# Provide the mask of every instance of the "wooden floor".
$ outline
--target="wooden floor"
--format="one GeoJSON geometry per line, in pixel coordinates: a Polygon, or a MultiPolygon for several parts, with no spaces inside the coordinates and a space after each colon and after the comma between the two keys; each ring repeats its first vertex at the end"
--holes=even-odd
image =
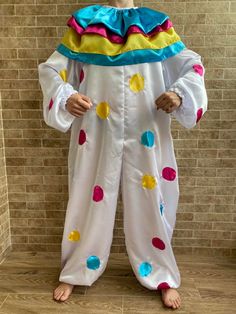
{"type": "Polygon", "coordinates": [[[102,275],[91,287],[81,286],[76,286],[70,298],[64,302],[57,302],[52,299],[52,291],[56,287],[60,268],[60,253],[26,253],[13,252],[0,264],[0,314],[27,314],[31,313],[50,314],[58,313],[73,314],[104,314],[108,313],[137,314],[145,313],[150,314],[172,311],[189,314],[228,314],[235,313],[236,303],[236,259],[224,257],[207,257],[175,256],[181,273],[182,282],[179,290],[182,300],[182,306],[177,310],[167,308],[163,306],[159,292],[147,289],[139,284],[133,273],[126,255],[111,253],[106,270],[102,275]]]}

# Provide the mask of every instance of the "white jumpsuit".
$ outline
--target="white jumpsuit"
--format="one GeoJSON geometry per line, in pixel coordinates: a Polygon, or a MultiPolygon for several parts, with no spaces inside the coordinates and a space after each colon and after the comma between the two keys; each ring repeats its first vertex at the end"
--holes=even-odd
{"type": "Polygon", "coordinates": [[[71,134],[68,160],[69,198],[66,213],[62,245],[61,271],[59,281],[77,285],[92,285],[105,270],[111,247],[119,187],[120,182],[122,192],[125,241],[130,263],[135,274],[140,283],[149,289],[159,289],[169,287],[178,288],[181,282],[180,273],[170,244],[175,224],[179,196],[178,173],[170,128],[172,114],[185,128],[193,128],[207,109],[207,96],[204,83],[204,69],[200,55],[186,47],[178,53],[159,62],[146,62],[123,65],[100,65],[71,59],[57,51],[53,52],[47,60],[39,65],[39,79],[43,94],[43,111],[45,122],[50,126],[62,132],[67,132],[71,127],[71,134]],[[70,95],[79,92],[90,97],[93,107],[80,117],[73,116],[65,107],[66,101],[70,95]],[[167,90],[177,92],[182,98],[182,105],[171,114],[156,109],[155,100],[167,90]]]}

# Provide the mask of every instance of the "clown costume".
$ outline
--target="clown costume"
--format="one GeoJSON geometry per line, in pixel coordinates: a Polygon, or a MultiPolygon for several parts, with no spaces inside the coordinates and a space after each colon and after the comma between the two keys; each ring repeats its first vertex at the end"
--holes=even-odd
{"type": "Polygon", "coordinates": [[[62,243],[61,273],[58,281],[78,285],[92,285],[104,271],[108,261],[112,240],[120,182],[123,208],[125,242],[130,263],[135,275],[141,284],[149,289],[178,288],[181,282],[180,274],[172,249],[171,240],[175,224],[179,194],[178,173],[170,127],[172,115],[184,128],[193,128],[207,110],[207,97],[204,80],[205,71],[199,54],[187,48],[175,30],[169,16],[162,12],[145,7],[119,8],[103,5],[90,5],[72,13],[67,22],[68,28],[56,49],[47,60],[38,66],[39,79],[43,94],[43,116],[47,125],[64,133],[71,129],[68,162],[68,176],[69,198],[67,206],[62,243]],[[89,97],[93,105],[83,116],[77,117],[69,112],[65,105],[68,98],[75,93],[81,93],[89,97]],[[155,100],[166,91],[173,91],[182,98],[182,104],[170,114],[156,108],[155,100]]]}

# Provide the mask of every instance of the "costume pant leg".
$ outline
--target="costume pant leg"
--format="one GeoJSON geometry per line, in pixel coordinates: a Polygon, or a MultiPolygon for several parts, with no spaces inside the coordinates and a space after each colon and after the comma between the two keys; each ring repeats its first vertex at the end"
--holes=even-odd
{"type": "Polygon", "coordinates": [[[108,259],[113,236],[113,232],[119,187],[122,161],[122,131],[119,126],[122,122],[123,111],[119,103],[120,99],[116,97],[115,90],[123,89],[123,85],[116,81],[116,77],[120,77],[120,71],[117,67],[117,72],[111,77],[109,69],[87,64],[84,68],[85,81],[80,87],[80,92],[90,97],[93,104],[93,108],[86,112],[83,117],[75,120],[72,126],[69,159],[69,197],[66,214],[62,243],[62,258],[61,263],[62,269],[60,274],[59,281],[77,285],[91,285],[104,272],[108,259]]]}
{"type": "Polygon", "coordinates": [[[160,63],[133,66],[126,69],[126,76],[127,87],[125,107],[125,118],[124,122],[125,130],[121,185],[122,183],[122,197],[124,209],[124,225],[125,241],[130,262],[136,277],[142,285],[150,289],[159,289],[169,287],[177,288],[180,284],[180,275],[171,245],[171,239],[175,222],[179,192],[177,170],[170,131],[170,116],[163,111],[157,111],[154,102],[158,95],[164,92],[164,85],[158,72],[160,63]]]}

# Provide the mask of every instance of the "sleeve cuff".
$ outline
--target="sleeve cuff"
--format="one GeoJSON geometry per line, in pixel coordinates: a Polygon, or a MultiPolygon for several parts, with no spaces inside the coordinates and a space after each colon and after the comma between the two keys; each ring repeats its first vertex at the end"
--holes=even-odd
{"type": "MultiPolygon", "coordinates": [[[[181,97],[182,101],[180,106],[176,109],[174,110],[177,111],[180,113],[185,114],[185,93],[183,89],[182,89],[177,85],[176,85],[171,87],[167,90],[169,91],[173,91],[174,92],[181,97]]],[[[171,114],[173,117],[174,113],[174,112],[172,112],[171,114]]]]}
{"type": "Polygon", "coordinates": [[[61,98],[59,105],[59,107],[65,111],[67,111],[66,106],[65,107],[68,98],[72,95],[78,93],[78,91],[74,89],[71,85],[67,84],[69,85],[66,85],[66,87],[62,97],[61,98]]]}

